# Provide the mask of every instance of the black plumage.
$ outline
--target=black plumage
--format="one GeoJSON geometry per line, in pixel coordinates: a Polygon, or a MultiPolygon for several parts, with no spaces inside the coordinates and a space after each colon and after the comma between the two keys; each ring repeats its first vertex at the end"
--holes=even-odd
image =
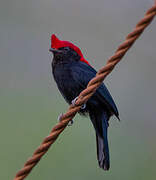
{"type": "MultiPolygon", "coordinates": [[[[54,55],[52,63],[52,72],[57,85],[59,90],[65,99],[69,104],[79,95],[81,91],[85,89],[88,83],[96,74],[96,70],[89,65],[81,61],[81,57],[76,51],[69,47],[64,47],[57,49],[51,49],[54,55]]],[[[97,150],[97,155],[99,166],[105,170],[108,170],[110,166],[109,150],[107,134],[108,126],[108,121],[112,115],[119,117],[119,114],[116,106],[109,92],[106,87],[103,83],[96,91],[94,95],[90,98],[86,104],[85,109],[80,110],[80,114],[84,115],[88,114],[91,120],[96,132],[97,150]]]]}

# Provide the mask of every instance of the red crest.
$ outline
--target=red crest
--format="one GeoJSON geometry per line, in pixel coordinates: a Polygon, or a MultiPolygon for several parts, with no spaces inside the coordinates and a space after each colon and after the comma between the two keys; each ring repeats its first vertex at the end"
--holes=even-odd
{"type": "Polygon", "coordinates": [[[87,63],[89,65],[90,65],[88,61],[84,58],[82,53],[80,49],[76,46],[70,42],[68,41],[64,41],[60,40],[56,37],[57,36],[53,34],[51,37],[51,47],[57,49],[64,47],[69,47],[73,49],[73,50],[77,52],[77,54],[81,57],[80,61],[87,63]]]}

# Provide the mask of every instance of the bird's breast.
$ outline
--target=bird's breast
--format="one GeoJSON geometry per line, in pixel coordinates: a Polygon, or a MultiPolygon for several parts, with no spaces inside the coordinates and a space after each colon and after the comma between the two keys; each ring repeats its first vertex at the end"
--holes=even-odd
{"type": "Polygon", "coordinates": [[[73,99],[78,96],[81,91],[84,90],[79,86],[80,85],[76,83],[73,76],[72,77],[71,68],[72,68],[71,65],[65,64],[64,65],[60,65],[55,67],[54,69],[53,67],[53,75],[59,90],[67,102],[70,104],[73,99]]]}

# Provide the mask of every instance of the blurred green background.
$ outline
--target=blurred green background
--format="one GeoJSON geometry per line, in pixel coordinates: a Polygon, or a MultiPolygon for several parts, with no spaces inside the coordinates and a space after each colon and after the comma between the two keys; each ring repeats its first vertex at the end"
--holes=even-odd
{"type": "MultiPolygon", "coordinates": [[[[13,178],[15,174],[23,165],[27,158],[31,156],[33,152],[56,123],[59,114],[66,111],[67,105],[61,96],[51,75],[51,61],[52,55],[48,51],[50,44],[50,37],[52,33],[56,33],[60,39],[69,40],[81,47],[84,55],[97,70],[106,63],[106,59],[111,56],[119,44],[143,16],[147,9],[153,5],[153,0],[116,0],[78,0],[80,1],[67,0],[63,1],[59,0],[5,0],[1,0],[0,5],[0,120],[0,179],[7,180],[13,178]]],[[[49,180],[53,179],[58,180],[62,179],[75,180],[99,180],[104,179],[111,180],[115,179],[118,180],[123,179],[132,180],[145,179],[155,180],[156,174],[156,123],[155,119],[156,105],[156,98],[155,94],[156,90],[156,19],[135,44],[124,58],[105,81],[107,86],[115,100],[120,113],[121,122],[119,123],[114,116],[111,120],[109,130],[109,136],[111,160],[111,167],[110,171],[106,172],[98,168],[96,157],[95,133],[89,119],[76,116],[74,125],[67,128],[33,171],[27,179],[30,180],[49,180]]]]}

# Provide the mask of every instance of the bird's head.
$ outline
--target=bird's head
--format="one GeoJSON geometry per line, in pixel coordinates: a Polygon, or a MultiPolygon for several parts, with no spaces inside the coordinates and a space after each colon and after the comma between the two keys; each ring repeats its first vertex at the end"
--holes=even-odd
{"type": "Polygon", "coordinates": [[[53,53],[55,61],[59,61],[57,62],[64,61],[71,61],[69,60],[74,61],[72,60],[77,61],[81,61],[87,63],[89,65],[88,61],[84,59],[83,55],[80,49],[76,46],[70,42],[66,41],[59,40],[56,36],[56,35],[53,34],[51,37],[51,48],[48,50],[51,51],[53,53]]]}

